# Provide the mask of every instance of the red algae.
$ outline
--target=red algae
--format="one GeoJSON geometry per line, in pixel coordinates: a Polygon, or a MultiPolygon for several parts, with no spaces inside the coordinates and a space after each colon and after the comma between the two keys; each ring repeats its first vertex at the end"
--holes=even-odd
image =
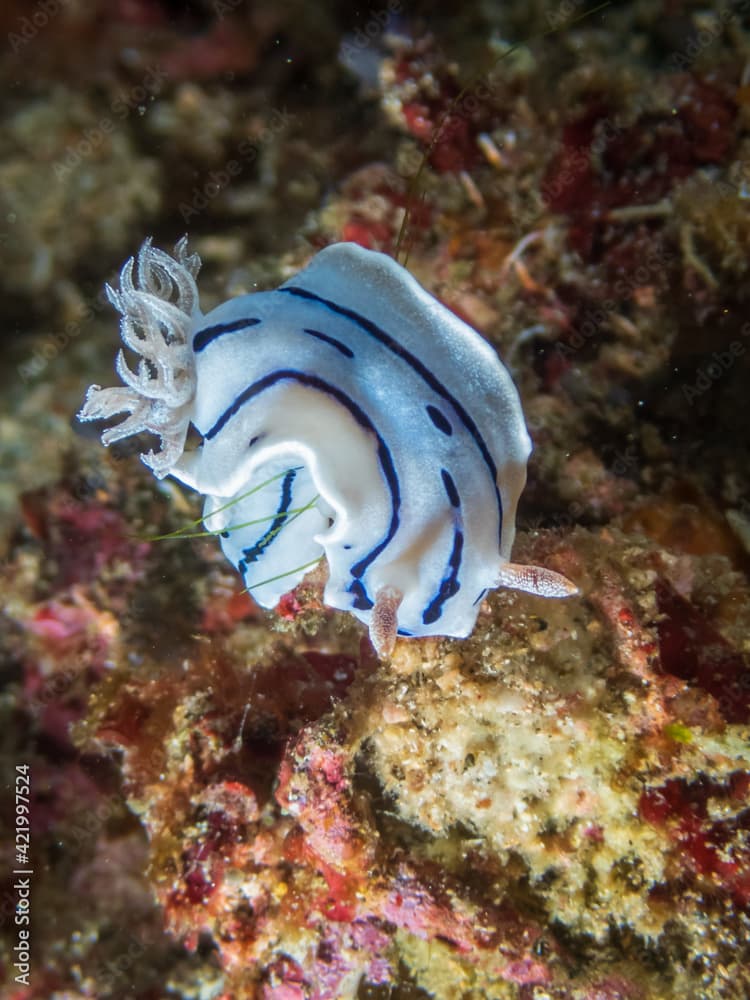
{"type": "Polygon", "coordinates": [[[681,779],[673,779],[663,786],[645,791],[639,804],[640,813],[647,822],[665,830],[676,847],[675,878],[679,879],[681,872],[701,877],[707,882],[709,889],[727,896],[743,909],[750,904],[750,850],[747,842],[750,829],[750,810],[747,806],[750,787],[750,772],[733,772],[725,786],[705,779],[689,783],[681,779]],[[712,821],[709,815],[709,801],[714,812],[725,802],[735,814],[728,821],[712,821]]]}
{"type": "Polygon", "coordinates": [[[137,572],[149,550],[149,543],[144,541],[135,544],[129,526],[119,511],[96,500],[78,499],[62,490],[53,495],[27,494],[22,499],[22,506],[28,527],[44,543],[52,563],[60,574],[62,586],[87,582],[101,574],[109,564],[119,559],[126,559],[133,572],[137,572]]]}
{"type": "MultiPolygon", "coordinates": [[[[488,127],[491,112],[486,104],[482,105],[472,92],[470,101],[460,105],[463,89],[433,41],[428,38],[415,43],[401,41],[393,57],[382,70],[388,85],[392,116],[399,118],[408,132],[417,139],[426,153],[430,166],[440,173],[470,171],[479,161],[481,154],[477,141],[478,135],[488,127]]],[[[484,93],[489,96],[485,85],[484,93]]]]}
{"type": "Polygon", "coordinates": [[[654,205],[667,196],[675,185],[704,165],[725,163],[735,147],[737,107],[731,95],[731,88],[718,80],[709,81],[692,75],[677,75],[671,79],[670,91],[663,108],[640,108],[629,116],[600,101],[595,102],[578,118],[566,124],[562,130],[560,151],[548,166],[542,187],[547,205],[552,212],[565,214],[572,221],[568,231],[572,246],[586,259],[592,259],[606,250],[621,254],[622,232],[604,237],[614,209],[654,205]],[[623,117],[633,119],[626,124],[620,124],[623,117]]]}
{"type": "Polygon", "coordinates": [[[667,584],[661,583],[657,592],[658,607],[662,617],[659,627],[659,639],[662,666],[665,670],[699,687],[718,700],[724,718],[730,723],[750,723],[750,658],[732,646],[715,628],[704,612],[692,605],[667,584]]]}

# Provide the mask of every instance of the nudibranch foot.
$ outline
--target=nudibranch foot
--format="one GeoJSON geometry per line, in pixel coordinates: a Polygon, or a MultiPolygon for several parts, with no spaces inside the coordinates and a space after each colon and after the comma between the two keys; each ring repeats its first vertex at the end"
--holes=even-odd
{"type": "Polygon", "coordinates": [[[546,598],[564,598],[576,596],[580,593],[579,588],[573,583],[561,574],[543,567],[510,563],[505,563],[501,568],[494,586],[518,590],[546,598]]]}
{"type": "Polygon", "coordinates": [[[205,496],[205,527],[220,534],[222,547],[258,603],[270,609],[300,581],[308,567],[325,556],[329,570],[323,598],[328,606],[352,613],[368,628],[379,656],[390,656],[397,636],[468,636],[474,627],[482,597],[490,587],[507,586],[554,598],[573,595],[576,587],[553,571],[510,564],[518,499],[524,487],[531,445],[517,390],[495,351],[480,335],[421,287],[412,275],[388,256],[346,242],[322,249],[305,268],[278,289],[239,296],[201,315],[195,278],[201,263],[182,239],[172,257],[147,243],[123,268],[119,290],[107,290],[120,314],[122,343],[139,358],[132,368],[121,352],[116,365],[124,387],[90,389],[79,416],[83,421],[129,414],[102,435],[105,444],[144,431],[160,436],[160,450],[140,456],[158,478],[169,474],[205,496]],[[184,451],[189,423],[201,437],[197,448],[184,451]]]}

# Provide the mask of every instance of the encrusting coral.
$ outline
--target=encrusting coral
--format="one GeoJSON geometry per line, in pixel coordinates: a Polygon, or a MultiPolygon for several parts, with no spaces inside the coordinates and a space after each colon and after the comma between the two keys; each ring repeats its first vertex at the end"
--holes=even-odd
{"type": "MultiPolygon", "coordinates": [[[[87,745],[122,748],[126,792],[150,835],[153,882],[171,930],[193,946],[207,933],[220,950],[231,996],[354,998],[361,975],[373,984],[392,982],[399,964],[433,997],[524,996],[522,986],[558,1000],[682,995],[700,965],[706,997],[725,997],[722,968],[739,983],[745,977],[749,752],[746,720],[727,725],[713,696],[674,675],[660,633],[656,594],[684,586],[684,569],[653,543],[579,529],[564,543],[543,532],[525,540],[526,555],[544,555],[563,571],[580,573],[591,601],[552,605],[527,595],[498,593],[488,601],[474,636],[461,642],[433,639],[397,645],[390,667],[379,664],[350,631],[336,634],[336,615],[303,653],[248,620],[223,627],[195,649],[180,676],[146,661],[136,679],[127,668],[110,677],[95,695],[85,729],[87,745]],[[612,959],[605,945],[620,935],[621,959],[612,959]]],[[[720,577],[750,616],[750,594],[724,565],[720,577]]],[[[692,559],[694,615],[700,614],[700,578],[718,567],[692,559]]]]}

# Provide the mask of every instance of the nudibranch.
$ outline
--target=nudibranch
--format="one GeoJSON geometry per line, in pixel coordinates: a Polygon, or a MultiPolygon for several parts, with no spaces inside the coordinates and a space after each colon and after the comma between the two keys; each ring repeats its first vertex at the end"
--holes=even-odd
{"type": "Polygon", "coordinates": [[[140,456],[159,479],[169,474],[205,496],[203,517],[259,604],[270,609],[301,580],[311,564],[325,555],[329,571],[323,597],[328,606],[349,611],[368,626],[375,649],[383,656],[391,653],[397,635],[465,637],[472,632],[484,594],[500,585],[554,598],[576,593],[573,583],[548,569],[510,563],[517,505],[531,448],[516,387],[493,349],[478,333],[426,292],[409,272],[387,256],[347,242],[321,250],[301,272],[275,290],[238,296],[202,315],[195,280],[201,262],[182,239],[171,256],[147,242],[123,267],[119,292],[107,287],[108,297],[121,314],[121,339],[141,360],[133,371],[120,350],[116,367],[125,387],[90,387],[78,419],[85,421],[129,414],[101,435],[104,445],[146,430],[160,437],[160,450],[140,456]],[[191,422],[202,438],[198,447],[184,450],[191,422]]]}

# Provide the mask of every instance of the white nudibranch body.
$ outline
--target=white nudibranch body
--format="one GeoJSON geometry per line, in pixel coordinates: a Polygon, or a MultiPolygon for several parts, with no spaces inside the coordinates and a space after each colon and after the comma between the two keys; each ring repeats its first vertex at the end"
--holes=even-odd
{"type": "Polygon", "coordinates": [[[195,281],[200,261],[181,240],[174,258],[147,243],[123,268],[120,292],[107,291],[122,314],[122,341],[142,357],[135,373],[119,353],[117,368],[126,388],[91,388],[78,418],[91,421],[128,411],[128,418],[102,435],[105,444],[144,430],[161,436],[161,451],[141,456],[157,477],[170,475],[205,495],[204,524],[220,534],[223,549],[260,605],[271,608],[302,579],[310,564],[326,555],[329,574],[323,598],[329,606],[349,611],[367,625],[378,653],[390,654],[396,635],[466,637],[473,629],[484,592],[501,584],[557,598],[577,592],[573,584],[551,570],[510,564],[517,502],[524,485],[531,446],[515,385],[489,343],[425,291],[393,258],[344,242],[321,250],[306,268],[276,290],[239,296],[202,316],[195,281]],[[190,421],[203,438],[199,448],[183,451],[190,421]]]}

